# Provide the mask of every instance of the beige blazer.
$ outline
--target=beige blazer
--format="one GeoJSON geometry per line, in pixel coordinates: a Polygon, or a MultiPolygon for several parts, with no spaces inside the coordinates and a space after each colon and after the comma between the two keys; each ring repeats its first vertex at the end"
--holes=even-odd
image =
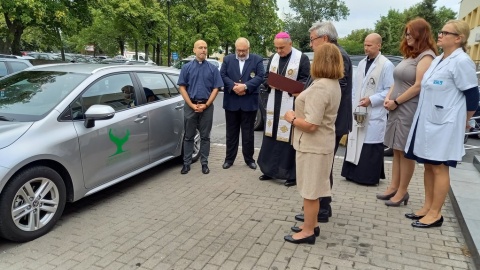
{"type": "Polygon", "coordinates": [[[307,122],[317,126],[316,130],[310,133],[304,132],[295,127],[292,142],[294,149],[301,152],[321,154],[329,154],[334,152],[335,140],[335,123],[341,98],[341,91],[339,81],[331,79],[322,78],[320,79],[315,79],[313,83],[296,98],[295,105],[295,114],[297,118],[303,118],[307,122]]]}

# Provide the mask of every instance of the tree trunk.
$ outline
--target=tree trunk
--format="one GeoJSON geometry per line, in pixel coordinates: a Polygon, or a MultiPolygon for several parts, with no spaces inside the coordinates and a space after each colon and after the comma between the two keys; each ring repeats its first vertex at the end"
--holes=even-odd
{"type": "Polygon", "coordinates": [[[153,61],[152,59],[153,62],[156,58],[156,45],[154,44],[152,44],[152,57],[153,61]]]}
{"type": "Polygon", "coordinates": [[[11,48],[11,53],[14,55],[21,55],[20,42],[21,44],[21,37],[23,33],[23,29],[16,29],[14,32],[14,36],[11,48]]]}
{"type": "Polygon", "coordinates": [[[57,45],[60,47],[61,53],[61,57],[62,61],[65,61],[65,49],[64,47],[60,28],[56,27],[54,27],[54,31],[56,36],[56,41],[57,39],[58,43],[57,45]]]}
{"type": "Polygon", "coordinates": [[[157,51],[157,57],[156,62],[158,65],[162,65],[161,49],[161,46],[160,39],[157,39],[157,47],[156,45],[157,51]]]}
{"type": "Polygon", "coordinates": [[[125,55],[125,44],[124,40],[120,39],[122,38],[117,38],[118,46],[119,44],[120,53],[121,55],[125,55]]]}
{"type": "Polygon", "coordinates": [[[138,42],[139,41],[135,40],[135,60],[139,61],[138,60],[138,42]]]}
{"type": "Polygon", "coordinates": [[[147,43],[146,42],[144,48],[145,56],[144,61],[148,61],[148,56],[149,44],[147,43]]]}

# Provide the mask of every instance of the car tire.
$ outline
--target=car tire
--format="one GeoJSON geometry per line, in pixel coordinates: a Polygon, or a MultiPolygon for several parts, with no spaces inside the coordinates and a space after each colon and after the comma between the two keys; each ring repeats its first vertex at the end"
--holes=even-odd
{"type": "Polygon", "coordinates": [[[6,239],[17,242],[25,242],[30,241],[42,236],[51,230],[61,216],[65,207],[66,201],[66,188],[62,178],[56,171],[51,168],[43,166],[36,166],[24,170],[15,175],[6,185],[0,197],[0,236],[6,239]]]}
{"type": "Polygon", "coordinates": [[[384,156],[393,156],[393,149],[388,147],[384,148],[384,156]]]}
{"type": "Polygon", "coordinates": [[[192,163],[197,162],[200,157],[200,153],[201,139],[199,130],[196,130],[196,133],[194,139],[194,148],[192,156],[192,163]]]}
{"type": "Polygon", "coordinates": [[[254,126],[254,130],[256,131],[258,130],[262,130],[264,125],[263,120],[262,114],[260,110],[261,109],[258,109],[256,115],[254,126]]]}

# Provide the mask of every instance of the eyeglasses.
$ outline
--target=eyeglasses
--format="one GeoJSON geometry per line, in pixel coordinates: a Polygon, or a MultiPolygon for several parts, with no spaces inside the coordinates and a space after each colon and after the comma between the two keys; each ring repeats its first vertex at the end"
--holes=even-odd
{"type": "Polygon", "coordinates": [[[243,50],[238,50],[237,48],[236,52],[239,53],[248,53],[249,49],[243,50]]]}
{"type": "Polygon", "coordinates": [[[312,42],[317,39],[325,37],[324,36],[323,34],[322,36],[318,36],[318,37],[312,39],[311,37],[310,39],[310,43],[314,43],[312,42]]]}
{"type": "Polygon", "coordinates": [[[460,34],[451,32],[445,31],[440,31],[439,30],[438,35],[447,36],[445,35],[449,35],[460,36],[458,35],[460,34]]]}
{"type": "Polygon", "coordinates": [[[408,38],[406,37],[411,37],[411,33],[405,32],[405,37],[408,38]]]}

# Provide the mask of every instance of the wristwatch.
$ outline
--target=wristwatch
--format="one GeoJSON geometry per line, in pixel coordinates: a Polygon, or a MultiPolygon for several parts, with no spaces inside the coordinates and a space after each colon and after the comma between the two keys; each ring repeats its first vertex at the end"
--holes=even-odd
{"type": "Polygon", "coordinates": [[[245,88],[243,89],[247,90],[248,88],[246,84],[245,83],[245,88]]]}
{"type": "Polygon", "coordinates": [[[400,105],[396,99],[395,98],[394,102],[398,107],[400,105]]]}

